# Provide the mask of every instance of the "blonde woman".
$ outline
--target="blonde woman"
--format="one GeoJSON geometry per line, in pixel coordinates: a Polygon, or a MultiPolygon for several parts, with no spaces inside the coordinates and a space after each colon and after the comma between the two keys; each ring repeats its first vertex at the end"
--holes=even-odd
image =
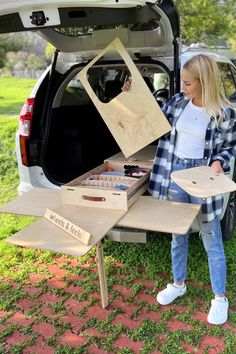
{"type": "MultiPolygon", "coordinates": [[[[172,171],[190,168],[195,166],[210,165],[217,175],[229,169],[229,160],[236,155],[236,120],[235,113],[226,98],[220,92],[220,76],[216,62],[209,56],[200,54],[193,57],[185,63],[182,72],[182,84],[183,92],[176,95],[166,102],[162,108],[172,127],[171,132],[159,140],[157,151],[150,180],[149,192],[160,199],[169,199],[174,201],[201,204],[200,236],[207,254],[212,288],[214,296],[208,316],[208,322],[214,324],[222,324],[227,321],[228,311],[228,301],[225,295],[226,273],[226,263],[223,246],[220,222],[220,217],[222,210],[223,199],[222,195],[211,198],[201,199],[190,196],[169,178],[172,171]]],[[[187,275],[188,243],[189,233],[182,235],[173,234],[171,245],[172,267],[174,278],[173,284],[168,284],[167,288],[157,293],[157,301],[162,305],[170,304],[177,298],[185,294],[186,290],[185,282],[187,275]]]]}

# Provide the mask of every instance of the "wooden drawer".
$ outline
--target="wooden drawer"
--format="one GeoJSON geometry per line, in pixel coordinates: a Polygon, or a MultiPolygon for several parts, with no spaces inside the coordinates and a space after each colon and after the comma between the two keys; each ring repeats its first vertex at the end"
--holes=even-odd
{"type": "Polygon", "coordinates": [[[93,207],[115,209],[124,210],[128,210],[129,206],[133,204],[137,198],[147,190],[148,182],[150,174],[150,170],[146,169],[144,175],[138,178],[121,175],[124,171],[124,163],[107,161],[106,162],[90,171],[66,184],[61,187],[62,201],[63,204],[68,204],[93,207]],[[123,187],[125,190],[118,189],[123,187]]]}

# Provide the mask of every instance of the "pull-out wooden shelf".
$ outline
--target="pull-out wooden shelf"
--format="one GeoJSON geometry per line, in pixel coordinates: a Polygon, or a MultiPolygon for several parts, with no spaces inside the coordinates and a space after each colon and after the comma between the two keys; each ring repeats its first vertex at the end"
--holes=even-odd
{"type": "Polygon", "coordinates": [[[128,213],[127,213],[118,221],[117,226],[129,228],[135,227],[139,229],[146,230],[168,233],[185,234],[190,228],[192,223],[200,210],[200,206],[195,204],[180,203],[169,201],[162,201],[157,199],[157,198],[145,196],[141,196],[130,208],[128,213]]]}
{"type": "Polygon", "coordinates": [[[106,162],[61,187],[62,193],[62,203],[67,204],[110,209],[127,210],[137,199],[141,195],[147,190],[150,173],[150,170],[147,169],[144,175],[139,178],[124,176],[125,167],[124,169],[125,163],[110,161],[106,161],[106,162]],[[124,190],[119,189],[119,187],[124,187],[124,190]]]}
{"type": "Polygon", "coordinates": [[[19,196],[13,200],[0,207],[0,213],[33,216],[40,217],[44,215],[46,208],[56,209],[62,205],[61,197],[61,193],[60,189],[56,190],[52,190],[43,188],[35,188],[30,191],[19,196]]]}
{"type": "Polygon", "coordinates": [[[99,241],[103,239],[106,234],[117,222],[125,213],[125,211],[113,210],[108,210],[96,208],[85,207],[70,205],[63,205],[55,210],[56,213],[84,229],[91,234],[91,242],[87,245],[77,239],[45,218],[41,218],[34,223],[23,229],[7,239],[8,242],[27,247],[53,251],[70,255],[79,256],[83,256],[93,248],[99,241]]]}

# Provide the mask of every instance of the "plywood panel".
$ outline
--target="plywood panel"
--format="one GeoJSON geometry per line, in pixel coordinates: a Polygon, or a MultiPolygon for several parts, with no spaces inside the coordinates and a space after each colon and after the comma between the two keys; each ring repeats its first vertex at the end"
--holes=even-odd
{"type": "Polygon", "coordinates": [[[124,227],[134,227],[139,229],[163,232],[170,233],[185,234],[189,229],[193,221],[197,215],[200,209],[199,205],[158,200],[158,199],[153,197],[141,196],[136,202],[129,210],[127,214],[117,223],[117,226],[124,227]]]}
{"type": "Polygon", "coordinates": [[[8,203],[4,205],[0,208],[0,213],[13,214],[33,216],[43,216],[45,212],[46,208],[56,209],[62,204],[61,199],[60,190],[54,190],[43,188],[35,188],[31,191],[27,192],[8,203]]]}
{"type": "Polygon", "coordinates": [[[124,163],[107,162],[93,169],[81,176],[61,187],[62,203],[67,204],[110,209],[127,210],[130,205],[136,200],[139,195],[144,193],[147,190],[150,173],[149,169],[144,175],[139,178],[111,175],[116,170],[124,173],[124,163]],[[133,182],[128,184],[128,188],[126,190],[122,190],[114,188],[110,188],[111,186],[110,182],[114,181],[116,185],[123,184],[127,184],[123,182],[132,180],[133,182]],[[90,184],[96,182],[95,176],[101,179],[103,187],[90,184]],[[113,170],[110,175],[100,175],[101,173],[106,171],[107,167],[112,167],[113,170]]]}
{"type": "Polygon", "coordinates": [[[179,171],[176,171],[171,174],[171,178],[184,190],[191,195],[196,197],[205,198],[221,194],[230,192],[236,190],[236,183],[232,181],[229,177],[225,176],[224,174],[216,175],[212,168],[207,166],[199,166],[201,167],[196,167],[179,171]]]}
{"type": "Polygon", "coordinates": [[[125,158],[124,153],[120,152],[106,159],[105,161],[111,161],[114,163],[121,163],[133,165],[138,165],[141,167],[149,168],[151,169],[153,165],[153,161],[155,156],[156,149],[157,149],[156,145],[149,145],[147,146],[136,153],[127,158],[125,158]]]}
{"type": "Polygon", "coordinates": [[[77,256],[83,256],[103,238],[106,234],[118,221],[125,213],[125,211],[111,210],[92,208],[68,205],[64,205],[57,209],[56,213],[76,224],[91,234],[91,241],[87,246],[63,230],[59,228],[45,218],[43,218],[25,228],[7,239],[7,242],[26,247],[52,251],[65,254],[77,256]]]}
{"type": "Polygon", "coordinates": [[[108,127],[121,149],[125,157],[129,157],[161,136],[168,132],[171,128],[169,124],[134,63],[118,37],[109,45],[84,68],[78,75],[80,80],[108,127]],[[119,94],[108,103],[104,103],[100,101],[91,87],[87,79],[88,69],[92,67],[106,52],[115,50],[120,54],[130,71],[132,78],[132,82],[131,89],[127,92],[122,92],[119,94]]]}
{"type": "Polygon", "coordinates": [[[69,220],[52,210],[47,208],[44,217],[52,223],[69,234],[70,236],[74,237],[81,242],[86,245],[87,245],[92,242],[91,241],[91,234],[77,225],[76,225],[69,220]]]}

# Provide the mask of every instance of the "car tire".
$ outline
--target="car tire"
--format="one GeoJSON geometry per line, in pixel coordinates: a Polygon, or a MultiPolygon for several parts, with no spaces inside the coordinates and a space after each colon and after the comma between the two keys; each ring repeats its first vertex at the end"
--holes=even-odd
{"type": "Polygon", "coordinates": [[[234,229],[236,222],[236,191],[232,192],[231,191],[228,202],[223,219],[221,221],[222,236],[224,241],[230,240],[233,236],[234,229]]]}

